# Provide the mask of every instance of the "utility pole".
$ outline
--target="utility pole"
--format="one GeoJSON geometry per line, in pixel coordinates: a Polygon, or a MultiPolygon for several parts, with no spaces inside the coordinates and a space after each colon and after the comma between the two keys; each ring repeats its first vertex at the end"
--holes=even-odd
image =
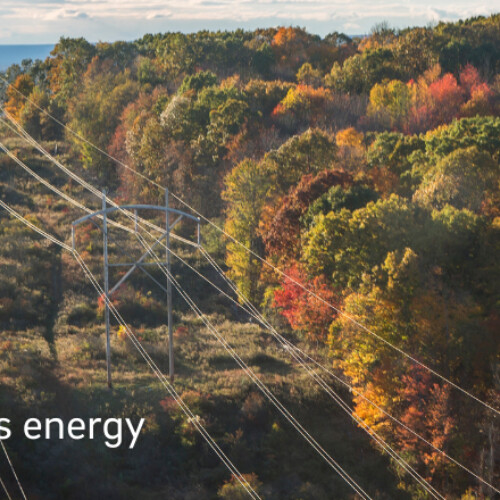
{"type": "Polygon", "coordinates": [[[169,353],[169,371],[170,381],[174,382],[174,361],[173,338],[172,302],[171,272],[170,236],[169,206],[169,192],[167,188],[165,193],[166,209],[165,217],[166,221],[166,250],[167,280],[167,311],[168,331],[169,353]]]}
{"type": "Polygon", "coordinates": [[[106,192],[104,189],[102,193],[103,231],[103,242],[104,264],[104,273],[105,315],[106,337],[106,354],[107,376],[107,384],[109,389],[112,389],[111,370],[111,357],[110,334],[109,300],[109,287],[108,264],[108,239],[106,203],[106,192]]]}

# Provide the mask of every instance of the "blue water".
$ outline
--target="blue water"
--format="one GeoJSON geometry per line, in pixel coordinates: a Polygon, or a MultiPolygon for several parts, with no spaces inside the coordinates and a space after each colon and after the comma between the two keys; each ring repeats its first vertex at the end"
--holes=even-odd
{"type": "Polygon", "coordinates": [[[20,64],[25,59],[31,59],[33,60],[40,59],[44,60],[50,53],[54,46],[53,44],[45,44],[43,45],[0,45],[0,71],[7,69],[10,65],[15,63],[20,64]]]}

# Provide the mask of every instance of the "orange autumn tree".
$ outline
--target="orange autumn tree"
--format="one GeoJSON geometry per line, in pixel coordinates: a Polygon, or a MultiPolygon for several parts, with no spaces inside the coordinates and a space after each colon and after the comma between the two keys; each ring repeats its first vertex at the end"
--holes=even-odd
{"type": "Polygon", "coordinates": [[[272,46],[277,56],[283,59],[294,57],[298,59],[299,55],[303,55],[304,48],[307,38],[307,34],[302,29],[291,27],[280,27],[277,31],[272,41],[272,46]]]}
{"type": "Polygon", "coordinates": [[[349,172],[356,173],[363,171],[366,166],[366,148],[364,142],[364,134],[358,131],[353,127],[349,127],[345,129],[339,130],[336,135],[336,142],[339,149],[338,157],[338,161],[341,166],[349,172]]]}
{"type": "Polygon", "coordinates": [[[280,27],[277,31],[271,43],[271,48],[273,52],[276,63],[276,70],[279,75],[283,77],[293,77],[301,65],[308,59],[307,54],[307,49],[310,42],[311,36],[301,28],[287,27],[280,27]]]}
{"type": "MultiPolygon", "coordinates": [[[[451,477],[457,481],[464,479],[462,472],[433,447],[447,451],[453,449],[455,457],[470,468],[478,455],[479,444],[474,442],[468,434],[477,424],[475,405],[454,393],[451,400],[450,388],[423,368],[408,360],[351,321],[347,316],[339,315],[332,324],[329,337],[335,366],[347,376],[355,390],[353,398],[355,414],[375,430],[437,488],[443,491],[451,477]],[[453,418],[458,399],[464,411],[459,422],[453,418]],[[374,405],[401,421],[407,428],[399,426],[374,405]],[[421,435],[431,446],[416,437],[414,433],[421,435]]],[[[488,376],[488,368],[483,362],[492,346],[481,324],[468,314],[472,311],[479,312],[472,298],[456,293],[445,287],[439,274],[432,276],[437,272],[422,275],[423,263],[411,249],[404,252],[389,254],[381,269],[374,271],[376,277],[366,277],[360,291],[346,296],[342,308],[349,317],[368,327],[370,331],[442,373],[446,370],[453,370],[450,378],[470,387],[480,388],[488,376]]]]}
{"type": "Polygon", "coordinates": [[[4,106],[5,111],[12,115],[15,120],[19,121],[27,101],[24,96],[29,97],[34,88],[33,80],[29,74],[21,74],[16,79],[12,85],[8,87],[6,93],[7,101],[4,106]]]}
{"type": "MultiPolygon", "coordinates": [[[[456,425],[451,413],[450,386],[438,384],[429,372],[418,366],[414,366],[402,379],[402,390],[400,394],[404,407],[402,414],[400,418],[401,422],[424,438],[435,447],[439,449],[447,449],[456,425]]],[[[401,426],[396,426],[396,432],[398,444],[402,452],[413,456],[428,480],[436,482],[441,482],[445,480],[443,473],[449,463],[443,455],[424,442],[407,429],[401,426]]]]}

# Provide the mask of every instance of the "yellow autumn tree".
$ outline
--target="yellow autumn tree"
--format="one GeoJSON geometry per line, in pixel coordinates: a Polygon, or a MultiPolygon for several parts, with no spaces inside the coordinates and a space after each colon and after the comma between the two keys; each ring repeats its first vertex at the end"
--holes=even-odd
{"type": "Polygon", "coordinates": [[[336,135],[336,143],[338,147],[338,160],[341,166],[347,170],[353,172],[361,172],[366,164],[366,149],[364,145],[364,133],[357,131],[353,126],[339,131],[336,135]]]}
{"type": "Polygon", "coordinates": [[[375,84],[370,91],[370,100],[368,108],[368,116],[375,118],[384,125],[390,128],[403,128],[407,127],[412,101],[412,94],[410,86],[398,80],[392,80],[386,83],[375,84]]]}
{"type": "MultiPolygon", "coordinates": [[[[225,180],[225,190],[222,194],[223,199],[227,202],[225,231],[231,236],[258,255],[262,254],[263,246],[258,230],[262,212],[270,190],[270,180],[262,164],[246,159],[236,166],[228,175],[225,180]]],[[[259,296],[258,285],[261,267],[261,262],[254,254],[250,253],[240,244],[230,241],[227,246],[226,262],[230,270],[230,276],[238,285],[241,291],[251,300],[258,300],[259,296]]]]}

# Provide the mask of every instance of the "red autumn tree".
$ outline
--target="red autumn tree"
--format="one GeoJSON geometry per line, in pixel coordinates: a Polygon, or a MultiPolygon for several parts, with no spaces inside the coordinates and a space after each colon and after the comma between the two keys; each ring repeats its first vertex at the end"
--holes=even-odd
{"type": "Polygon", "coordinates": [[[467,100],[462,106],[459,115],[469,117],[478,116],[486,116],[492,114],[492,105],[493,91],[486,82],[484,82],[476,68],[470,64],[464,67],[459,76],[460,85],[463,90],[467,100]]]}
{"type": "Polygon", "coordinates": [[[300,218],[312,202],[328,191],[332,186],[339,185],[343,187],[351,186],[353,182],[351,175],[345,172],[332,170],[325,170],[314,176],[310,174],[303,176],[297,186],[290,191],[273,217],[263,238],[267,253],[287,257],[297,254],[299,247],[300,218]]]}
{"type": "Polygon", "coordinates": [[[325,277],[321,275],[309,280],[306,274],[299,264],[295,264],[286,271],[287,276],[284,280],[280,289],[275,290],[274,295],[275,306],[281,308],[281,313],[287,320],[292,328],[303,333],[310,340],[326,340],[330,323],[335,318],[335,310],[328,305],[335,300],[334,292],[326,283],[325,277]],[[309,293],[305,288],[313,292],[314,294],[309,293]]]}
{"type": "Polygon", "coordinates": [[[483,83],[478,71],[475,67],[470,64],[467,64],[460,73],[459,77],[460,85],[467,95],[470,96],[473,90],[478,86],[483,83]]]}
{"type": "Polygon", "coordinates": [[[460,108],[464,101],[464,92],[453,75],[448,73],[438,80],[429,86],[429,92],[432,98],[433,104],[433,113],[437,124],[446,123],[450,122],[452,119],[458,117],[460,108]]]}

